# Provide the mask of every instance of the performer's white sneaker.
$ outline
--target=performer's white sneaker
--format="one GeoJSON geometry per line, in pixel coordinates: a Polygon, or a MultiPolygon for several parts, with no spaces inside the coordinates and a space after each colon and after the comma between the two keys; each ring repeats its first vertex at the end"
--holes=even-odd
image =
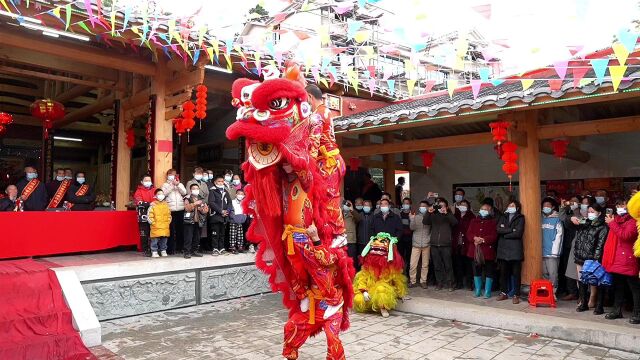
{"type": "Polygon", "coordinates": [[[326,310],[325,310],[323,318],[326,320],[335,314],[340,310],[343,305],[343,301],[339,304],[334,306],[330,305],[328,305],[326,310]]]}
{"type": "Polygon", "coordinates": [[[389,313],[386,309],[382,308],[381,310],[381,314],[383,318],[388,318],[390,314],[389,313]]]}
{"type": "Polygon", "coordinates": [[[304,313],[308,311],[310,306],[310,301],[308,297],[306,297],[300,301],[300,310],[304,313]]]}

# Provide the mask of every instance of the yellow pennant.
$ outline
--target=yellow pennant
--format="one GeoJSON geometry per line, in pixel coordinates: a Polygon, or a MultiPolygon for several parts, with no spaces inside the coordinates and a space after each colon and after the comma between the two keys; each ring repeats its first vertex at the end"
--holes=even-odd
{"type": "Polygon", "coordinates": [[[60,15],[61,9],[60,7],[56,7],[56,8],[52,10],[52,12],[57,18],[61,18],[61,13],[60,15]]]}
{"type": "Polygon", "coordinates": [[[215,53],[216,57],[219,57],[219,43],[217,39],[218,38],[212,38],[210,42],[212,46],[215,53]]]}
{"type": "Polygon", "coordinates": [[[625,65],[614,65],[609,67],[609,71],[611,76],[612,83],[614,91],[617,91],[618,88],[627,68],[627,66],[625,65]]]}
{"type": "Polygon", "coordinates": [[[116,13],[115,9],[115,5],[116,4],[112,5],[110,17],[111,27],[111,36],[114,37],[115,35],[115,24],[117,11],[116,13]]]}
{"type": "Polygon", "coordinates": [[[582,87],[593,82],[595,80],[592,78],[581,78],[579,82],[579,86],[582,87]]]}
{"type": "Polygon", "coordinates": [[[226,60],[227,64],[227,68],[228,70],[232,70],[232,63],[230,57],[227,53],[224,53],[224,56],[226,60]]]}
{"type": "Polygon", "coordinates": [[[412,96],[416,81],[417,80],[412,79],[408,79],[407,81],[408,95],[411,96],[412,96]]]}
{"type": "Polygon", "coordinates": [[[329,45],[331,41],[330,40],[329,29],[329,25],[321,25],[318,29],[318,33],[320,38],[321,46],[329,45]]]}
{"type": "Polygon", "coordinates": [[[363,46],[362,48],[365,52],[365,61],[367,61],[367,62],[375,57],[375,51],[373,46],[363,46]]]}
{"type": "Polygon", "coordinates": [[[206,50],[208,55],[210,59],[210,61],[213,65],[214,60],[214,56],[213,52],[214,52],[213,48],[208,47],[206,50]]]}
{"type": "Polygon", "coordinates": [[[364,42],[368,40],[370,36],[370,31],[366,30],[362,30],[357,32],[356,33],[354,36],[354,40],[359,43],[360,43],[364,42]]]}
{"type": "Polygon", "coordinates": [[[168,23],[168,28],[169,40],[167,41],[171,42],[173,38],[175,33],[176,33],[175,28],[175,20],[169,20],[168,23]]]}
{"type": "Polygon", "coordinates": [[[139,27],[137,26],[132,26],[131,29],[131,31],[135,33],[136,35],[140,36],[139,27]]]}
{"type": "Polygon", "coordinates": [[[525,91],[531,87],[534,82],[534,79],[521,79],[521,83],[522,85],[523,91],[525,91]]]}
{"type": "Polygon", "coordinates": [[[323,85],[324,85],[325,88],[329,88],[329,86],[326,80],[327,79],[325,79],[321,77],[319,80],[319,82],[323,85]]]}
{"type": "Polygon", "coordinates": [[[204,36],[205,35],[207,31],[207,27],[206,26],[202,26],[199,30],[199,34],[198,41],[199,46],[201,47],[203,42],[204,36]]]}
{"type": "Polygon", "coordinates": [[[359,86],[358,72],[356,71],[352,68],[348,68],[347,71],[347,76],[352,86],[353,86],[357,95],[358,92],[358,84],[359,86]]]}
{"type": "Polygon", "coordinates": [[[452,97],[454,92],[458,85],[458,80],[449,79],[446,83],[447,84],[447,88],[450,98],[452,97]]]}
{"type": "Polygon", "coordinates": [[[622,43],[618,42],[615,42],[612,47],[617,59],[618,59],[619,63],[619,65],[624,65],[629,55],[629,51],[627,49],[622,43]]]}
{"type": "MultiPolygon", "coordinates": [[[[7,4],[5,0],[0,0],[0,5],[1,3],[7,12],[11,13],[11,11],[7,4]]],[[[28,8],[28,5],[27,6],[28,8]]]]}

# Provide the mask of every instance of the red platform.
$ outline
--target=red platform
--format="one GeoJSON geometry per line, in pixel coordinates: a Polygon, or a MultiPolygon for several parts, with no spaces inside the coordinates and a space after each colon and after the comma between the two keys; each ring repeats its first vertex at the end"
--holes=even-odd
{"type": "Polygon", "coordinates": [[[2,232],[0,239],[0,259],[93,251],[103,250],[123,246],[137,245],[139,241],[139,234],[136,211],[78,211],[74,212],[0,212],[0,228],[2,232]]]}
{"type": "Polygon", "coordinates": [[[31,260],[18,260],[14,261],[0,261],[0,335],[0,360],[20,360],[27,359],[50,360],[65,360],[96,359],[84,345],[78,333],[73,327],[71,313],[64,300],[61,288],[54,273],[44,264],[31,260]]]}

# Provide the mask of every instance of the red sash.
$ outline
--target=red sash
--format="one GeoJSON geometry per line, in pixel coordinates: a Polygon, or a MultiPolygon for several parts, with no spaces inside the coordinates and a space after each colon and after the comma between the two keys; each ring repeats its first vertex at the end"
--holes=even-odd
{"type": "Polygon", "coordinates": [[[33,179],[28,182],[28,183],[23,190],[21,194],[21,195],[24,199],[25,202],[37,188],[40,183],[41,182],[37,179],[33,179]]]}
{"type": "Polygon", "coordinates": [[[75,195],[78,196],[83,196],[87,194],[89,189],[89,186],[87,185],[83,185],[76,191],[75,195]]]}
{"type": "Polygon", "coordinates": [[[48,206],[48,208],[57,208],[60,203],[64,198],[65,195],[71,184],[71,180],[66,179],[62,181],[53,197],[52,198],[48,206]]]}

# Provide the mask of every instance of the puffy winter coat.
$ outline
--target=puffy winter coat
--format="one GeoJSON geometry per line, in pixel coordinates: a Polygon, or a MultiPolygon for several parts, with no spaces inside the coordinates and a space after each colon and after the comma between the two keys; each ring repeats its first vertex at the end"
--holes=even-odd
{"type": "Polygon", "coordinates": [[[458,223],[453,230],[452,241],[452,249],[454,254],[460,254],[466,256],[469,246],[473,246],[473,239],[469,240],[465,237],[470,224],[472,220],[476,218],[474,214],[470,211],[466,211],[464,215],[457,209],[456,210],[455,216],[458,221],[458,223]]]}
{"type": "Polygon", "coordinates": [[[353,244],[357,243],[357,235],[356,237],[357,229],[357,224],[362,218],[360,214],[357,210],[343,212],[343,215],[345,227],[345,233],[347,237],[347,241],[349,244],[353,244]]]}
{"type": "Polygon", "coordinates": [[[426,214],[423,220],[423,224],[427,225],[431,225],[431,246],[451,246],[452,228],[456,226],[458,222],[454,215],[449,211],[445,214],[435,211],[436,212],[426,214]]]}
{"type": "Polygon", "coordinates": [[[149,208],[147,214],[150,225],[150,238],[165,237],[169,237],[170,235],[171,211],[168,204],[164,201],[154,201],[149,208]]]}
{"type": "Polygon", "coordinates": [[[133,196],[136,205],[141,202],[144,203],[150,203],[154,201],[155,200],[154,198],[156,189],[153,185],[149,188],[144,187],[143,185],[139,184],[133,196]]]}
{"type": "Polygon", "coordinates": [[[168,182],[166,182],[162,185],[162,189],[166,197],[165,201],[167,202],[171,211],[184,211],[184,196],[187,195],[187,191],[185,187],[182,183],[178,183],[178,185],[174,185],[168,182]]]}
{"type": "Polygon", "coordinates": [[[431,226],[423,224],[423,220],[424,216],[418,212],[410,221],[410,228],[413,232],[412,239],[412,247],[421,248],[425,248],[430,246],[431,238],[431,226]]]}
{"type": "Polygon", "coordinates": [[[479,246],[483,254],[485,260],[491,261],[496,259],[496,246],[498,237],[497,230],[497,221],[493,218],[484,218],[478,217],[471,220],[466,235],[466,240],[469,244],[467,248],[466,256],[472,259],[475,259],[476,247],[479,246]],[[474,237],[480,237],[484,239],[484,243],[475,246],[474,237]]]}
{"type": "Polygon", "coordinates": [[[499,218],[497,228],[498,237],[497,254],[497,259],[509,261],[522,261],[524,258],[523,243],[522,238],[524,233],[525,219],[523,215],[517,212],[509,221],[509,214],[504,214],[499,218]]]}
{"type": "Polygon", "coordinates": [[[633,245],[638,236],[636,221],[629,214],[622,216],[616,215],[614,220],[608,224],[609,228],[609,232],[617,237],[617,244],[611,266],[606,266],[607,272],[630,276],[637,276],[639,272],[639,260],[633,255],[633,245]]]}
{"type": "Polygon", "coordinates": [[[554,211],[548,216],[542,216],[541,220],[542,238],[542,257],[559,257],[562,251],[563,235],[563,230],[564,230],[559,213],[554,211]]]}
{"type": "Polygon", "coordinates": [[[608,228],[601,217],[593,221],[589,221],[585,224],[577,226],[578,228],[574,246],[574,259],[576,264],[581,265],[587,260],[596,260],[601,261],[605,242],[608,234],[608,228]]]}

